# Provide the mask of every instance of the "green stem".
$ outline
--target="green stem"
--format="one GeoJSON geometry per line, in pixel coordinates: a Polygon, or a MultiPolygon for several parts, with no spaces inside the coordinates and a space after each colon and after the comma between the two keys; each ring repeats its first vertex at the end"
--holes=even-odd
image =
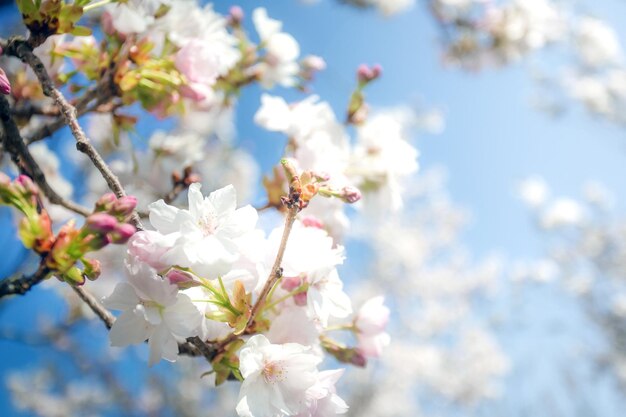
{"type": "Polygon", "coordinates": [[[112,2],[112,0],[102,0],[91,4],[87,5],[83,7],[83,13],[87,12],[90,10],[103,6],[112,2]]]}
{"type": "Polygon", "coordinates": [[[287,294],[281,297],[277,300],[268,304],[265,305],[262,310],[263,311],[270,309],[274,307],[278,304],[286,300],[291,297],[308,290],[308,283],[307,285],[306,283],[293,290],[287,294]]]}

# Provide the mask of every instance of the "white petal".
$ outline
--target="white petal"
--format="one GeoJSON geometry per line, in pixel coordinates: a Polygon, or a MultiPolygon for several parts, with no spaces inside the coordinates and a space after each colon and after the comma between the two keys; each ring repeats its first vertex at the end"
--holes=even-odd
{"type": "Polygon", "coordinates": [[[132,310],[140,301],[136,294],[133,286],[128,283],[122,282],[117,284],[112,294],[102,300],[104,306],[110,309],[126,311],[127,310],[132,310]]]}
{"type": "Polygon", "coordinates": [[[151,336],[149,342],[150,351],[149,358],[149,367],[159,362],[161,358],[165,359],[172,362],[176,361],[178,354],[178,346],[176,340],[164,323],[156,328],[154,333],[151,336]]]}
{"type": "Polygon", "coordinates": [[[203,210],[202,210],[204,198],[200,190],[202,185],[199,183],[194,183],[189,186],[188,196],[189,210],[191,215],[195,221],[199,220],[203,210]]]}
{"type": "Polygon", "coordinates": [[[236,191],[233,185],[229,185],[215,191],[211,192],[208,198],[209,201],[213,206],[215,208],[218,219],[235,211],[236,207],[236,191]]]}
{"type": "Polygon", "coordinates": [[[144,319],[143,312],[134,310],[128,310],[118,317],[114,323],[109,333],[109,338],[112,346],[126,346],[132,344],[136,344],[144,342],[149,336],[152,331],[153,327],[144,319]]]}
{"type": "Polygon", "coordinates": [[[253,230],[258,219],[258,213],[252,206],[248,205],[240,208],[231,213],[223,222],[221,222],[216,232],[221,236],[232,239],[239,237],[248,232],[253,230]]]}
{"type": "Polygon", "coordinates": [[[150,212],[149,217],[150,222],[160,233],[167,234],[179,231],[175,222],[176,216],[180,210],[178,208],[168,205],[162,199],[152,203],[148,207],[150,212]]]}
{"type": "Polygon", "coordinates": [[[177,301],[175,304],[165,309],[163,316],[164,320],[171,332],[177,336],[184,338],[194,336],[197,334],[197,329],[201,323],[202,315],[194,305],[186,294],[178,294],[177,301]]]}

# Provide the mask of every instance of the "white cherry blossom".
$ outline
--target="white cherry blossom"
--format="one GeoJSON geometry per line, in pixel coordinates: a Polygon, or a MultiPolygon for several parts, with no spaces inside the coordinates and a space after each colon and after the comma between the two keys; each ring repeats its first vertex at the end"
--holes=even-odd
{"type": "Polygon", "coordinates": [[[187,295],[179,293],[177,287],[157,275],[155,270],[144,264],[138,262],[133,264],[126,264],[129,271],[129,282],[118,283],[112,294],[103,300],[105,307],[124,312],[117,319],[112,326],[109,336],[112,346],[124,346],[141,343],[148,339],[150,349],[149,364],[154,366],[161,358],[171,361],[175,361],[178,355],[178,348],[177,341],[196,335],[197,328],[200,323],[201,316],[187,295]]]}
{"type": "Polygon", "coordinates": [[[239,353],[240,365],[240,371],[244,379],[240,390],[239,399],[236,409],[240,417],[278,417],[286,415],[294,415],[305,410],[307,403],[307,390],[317,382],[317,365],[321,362],[321,358],[310,353],[310,348],[296,343],[276,344],[271,344],[264,335],[255,335],[249,339],[239,353]]]}
{"type": "Polygon", "coordinates": [[[150,205],[150,222],[160,234],[176,236],[175,244],[163,255],[163,261],[168,264],[191,268],[195,273],[206,278],[213,279],[228,272],[233,264],[239,257],[237,240],[253,230],[258,217],[256,211],[249,205],[236,209],[236,191],[232,185],[214,191],[207,197],[202,196],[200,183],[194,183],[189,188],[189,209],[179,209],[160,200],[150,205]]]}

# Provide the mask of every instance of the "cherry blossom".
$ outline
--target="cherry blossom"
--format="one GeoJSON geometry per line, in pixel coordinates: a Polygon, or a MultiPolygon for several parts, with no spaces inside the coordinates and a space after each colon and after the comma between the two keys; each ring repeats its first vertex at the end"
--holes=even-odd
{"type": "Polygon", "coordinates": [[[286,415],[296,415],[307,407],[307,398],[306,391],[316,383],[318,375],[317,366],[321,361],[319,357],[310,353],[310,348],[296,343],[271,344],[264,335],[255,335],[249,339],[239,353],[240,365],[240,370],[244,379],[239,394],[239,401],[236,408],[238,414],[242,417],[270,417],[286,415]]]}

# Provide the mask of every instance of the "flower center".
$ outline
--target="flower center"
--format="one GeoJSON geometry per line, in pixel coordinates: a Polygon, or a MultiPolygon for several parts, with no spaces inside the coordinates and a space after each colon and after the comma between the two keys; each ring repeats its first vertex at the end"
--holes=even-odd
{"type": "Polygon", "coordinates": [[[262,371],[265,381],[269,384],[273,384],[277,382],[282,382],[286,377],[287,372],[284,367],[282,361],[278,361],[276,362],[266,362],[264,366],[262,371]]]}
{"type": "Polygon", "coordinates": [[[204,236],[208,236],[214,234],[217,228],[218,224],[216,215],[212,213],[207,213],[202,215],[198,221],[198,227],[203,231],[204,236]]]}

